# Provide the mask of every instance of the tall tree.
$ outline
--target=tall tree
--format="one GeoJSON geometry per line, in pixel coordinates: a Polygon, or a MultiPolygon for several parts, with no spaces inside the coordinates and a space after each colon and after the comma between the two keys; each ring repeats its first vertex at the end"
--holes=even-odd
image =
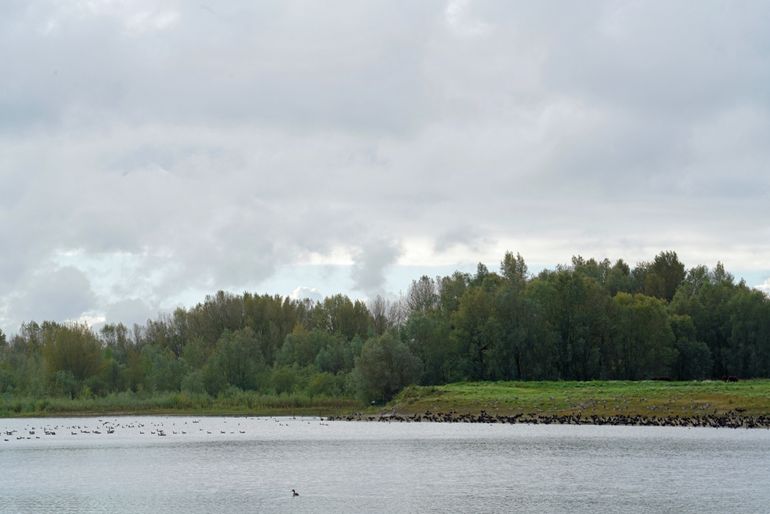
{"type": "Polygon", "coordinates": [[[356,361],[355,368],[359,383],[359,394],[364,401],[384,402],[389,400],[405,386],[414,383],[419,379],[421,364],[420,360],[410,352],[407,346],[391,333],[387,333],[382,336],[371,338],[364,344],[360,356],[356,361]]]}
{"type": "Polygon", "coordinates": [[[638,273],[644,294],[661,298],[667,301],[671,301],[677,289],[684,279],[686,274],[684,265],[679,260],[675,251],[665,251],[658,254],[651,263],[646,263],[640,264],[638,273]]]}
{"type": "Polygon", "coordinates": [[[59,371],[70,372],[76,381],[81,382],[100,373],[103,363],[101,343],[87,326],[78,324],[68,325],[47,322],[42,325],[43,353],[46,366],[52,377],[59,371]]]}

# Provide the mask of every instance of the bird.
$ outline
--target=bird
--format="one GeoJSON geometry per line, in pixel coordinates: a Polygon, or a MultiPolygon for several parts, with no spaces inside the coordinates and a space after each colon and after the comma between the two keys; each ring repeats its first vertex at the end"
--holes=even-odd
{"type": "Polygon", "coordinates": [[[292,491],[292,496],[294,497],[299,496],[299,492],[298,494],[293,488],[292,491]]]}

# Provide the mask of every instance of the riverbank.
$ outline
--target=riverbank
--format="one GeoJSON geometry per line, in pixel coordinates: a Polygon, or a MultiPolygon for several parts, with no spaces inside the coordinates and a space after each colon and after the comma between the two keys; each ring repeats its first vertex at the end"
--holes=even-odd
{"type": "Polygon", "coordinates": [[[631,416],[621,415],[599,416],[595,415],[583,416],[579,414],[560,416],[556,415],[516,414],[511,416],[499,415],[491,415],[482,410],[479,414],[450,412],[444,413],[427,411],[421,414],[405,415],[386,413],[371,415],[360,413],[342,416],[328,416],[327,420],[398,422],[429,422],[464,423],[546,424],[654,426],[689,427],[732,428],[770,428],[770,416],[747,416],[734,411],[719,415],[706,414],[692,417],[682,416],[631,416]]]}
{"type": "Polygon", "coordinates": [[[113,394],[103,397],[68,399],[55,397],[45,398],[14,397],[8,394],[0,396],[0,418],[17,417],[98,416],[121,415],[175,415],[222,416],[332,416],[360,409],[361,403],[352,398],[312,397],[300,394],[264,395],[254,392],[238,392],[226,396],[212,397],[208,395],[189,395],[185,393],[159,393],[151,395],[128,393],[113,394]]]}
{"type": "Polygon", "coordinates": [[[104,416],[114,415],[277,416],[320,416],[330,419],[405,421],[592,424],[694,426],[770,427],[770,380],[748,380],[737,382],[707,381],[679,382],[650,381],[530,382],[479,382],[457,383],[440,386],[409,386],[386,406],[364,406],[354,398],[311,397],[303,394],[268,395],[238,391],[218,397],[180,393],[158,393],[153,395],[126,393],[84,399],[48,398],[16,398],[7,394],[0,396],[0,417],[104,416]]]}
{"type": "Polygon", "coordinates": [[[650,381],[532,382],[484,382],[460,383],[431,387],[412,386],[401,392],[390,404],[376,412],[366,411],[333,418],[355,420],[508,423],[683,426],[770,428],[770,380],[748,380],[737,382],[707,381],[680,382],[650,381]]]}

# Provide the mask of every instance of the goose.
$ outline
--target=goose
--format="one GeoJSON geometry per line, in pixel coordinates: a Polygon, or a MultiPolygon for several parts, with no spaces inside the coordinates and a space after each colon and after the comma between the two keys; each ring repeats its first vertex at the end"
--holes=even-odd
{"type": "Polygon", "coordinates": [[[293,488],[292,491],[292,496],[294,497],[299,496],[299,492],[298,494],[293,488]]]}

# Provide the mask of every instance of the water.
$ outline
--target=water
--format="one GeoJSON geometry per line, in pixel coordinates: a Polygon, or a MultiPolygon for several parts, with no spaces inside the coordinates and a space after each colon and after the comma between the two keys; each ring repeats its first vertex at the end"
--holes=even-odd
{"type": "Polygon", "coordinates": [[[278,418],[109,417],[93,418],[0,419],[0,512],[67,512],[186,513],[207,512],[671,512],[770,512],[770,431],[696,428],[513,425],[364,423],[278,418]],[[45,426],[57,435],[44,435],[45,426]],[[301,494],[292,498],[292,487],[301,494]]]}

